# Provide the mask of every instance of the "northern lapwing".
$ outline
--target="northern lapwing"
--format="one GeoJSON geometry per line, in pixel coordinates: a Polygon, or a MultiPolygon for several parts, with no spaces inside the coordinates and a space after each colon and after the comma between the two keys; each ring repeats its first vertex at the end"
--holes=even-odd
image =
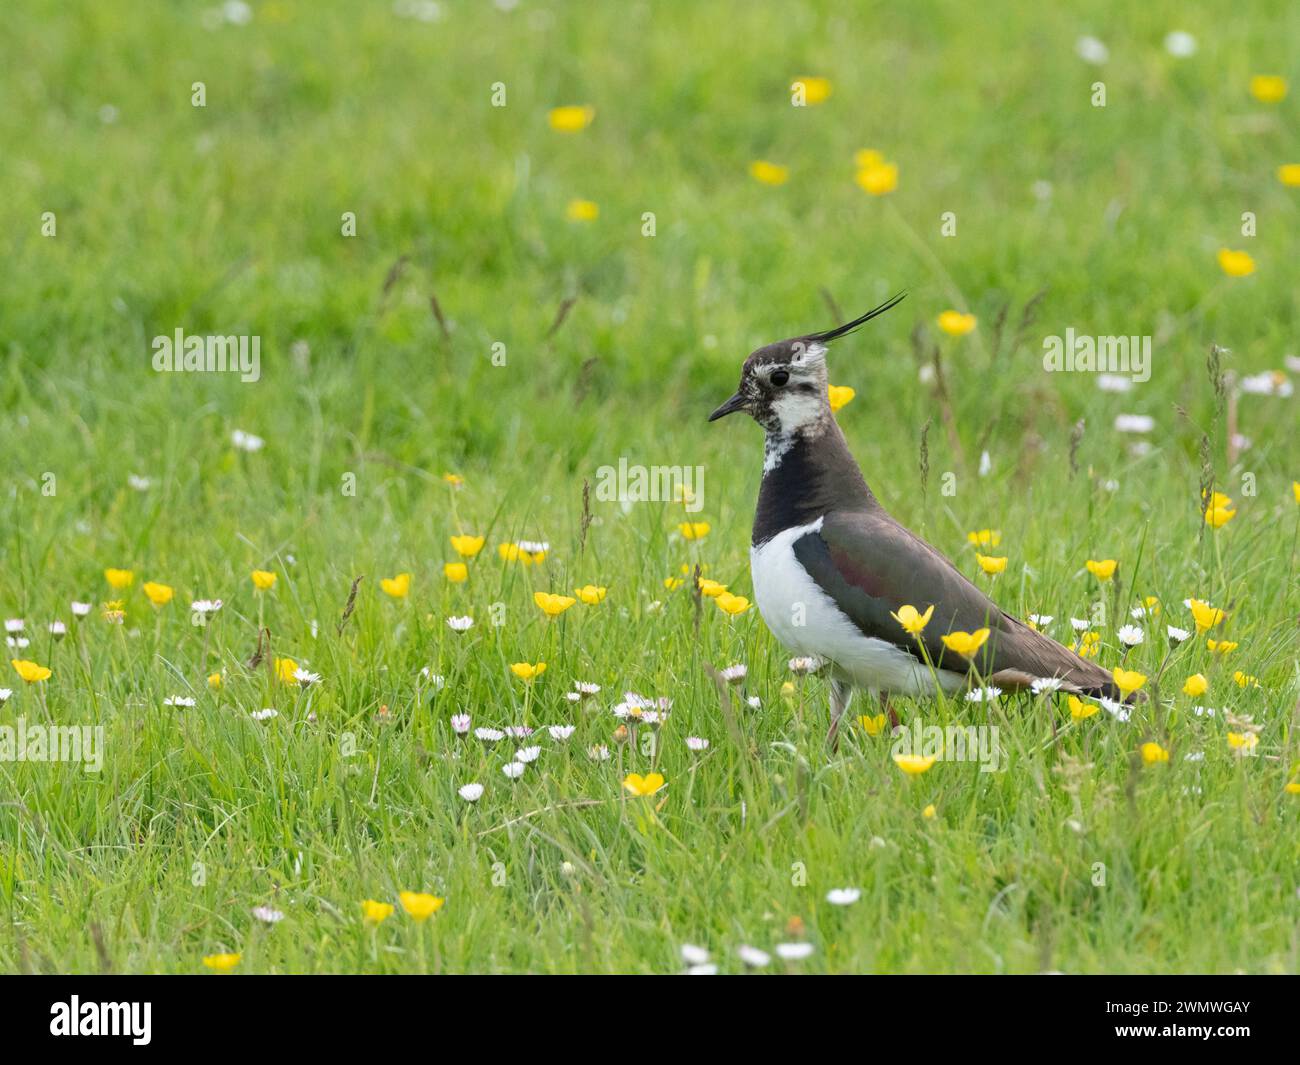
{"type": "Polygon", "coordinates": [[[751,571],[755,600],[766,625],[781,644],[796,654],[819,656],[831,665],[831,742],[855,688],[877,695],[895,722],[888,696],[955,692],[977,682],[1022,691],[1041,678],[1069,693],[1121,698],[1109,673],[1006,613],[972,583],[944,555],[891,517],[869,489],[830,410],[826,361],[828,345],[898,304],[903,294],[832,330],[777,342],[758,349],[745,360],[737,392],[709,415],[710,422],[737,411],[748,413],[766,432],[763,471],[751,541],[751,571]],[[942,635],[989,629],[987,640],[969,659],[947,648],[942,635]],[[905,605],[933,613],[919,636],[908,633],[894,616],[905,605]]]}

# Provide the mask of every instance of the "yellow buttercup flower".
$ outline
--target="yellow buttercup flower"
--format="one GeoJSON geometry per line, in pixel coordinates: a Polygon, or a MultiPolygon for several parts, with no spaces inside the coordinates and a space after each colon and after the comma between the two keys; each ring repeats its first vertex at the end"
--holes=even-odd
{"type": "Polygon", "coordinates": [[[468,566],[463,562],[450,562],[444,564],[443,568],[444,576],[449,582],[456,583],[461,583],[467,580],[468,576],[468,566]]]}
{"type": "Polygon", "coordinates": [[[792,83],[791,90],[792,94],[800,94],[805,105],[812,106],[822,103],[832,95],[833,88],[829,79],[821,76],[797,77],[792,83]]]}
{"type": "Polygon", "coordinates": [[[225,973],[230,971],[238,965],[242,957],[241,953],[220,953],[202,957],[202,964],[215,972],[225,973]]]}
{"type": "Polygon", "coordinates": [[[51,669],[28,660],[12,659],[11,664],[22,680],[29,684],[43,682],[53,675],[51,669]]]}
{"type": "Polygon", "coordinates": [[[680,578],[670,576],[663,580],[663,584],[666,589],[670,591],[674,590],[682,585],[685,582],[680,578]]]}
{"type": "Polygon", "coordinates": [[[1067,695],[1067,701],[1069,710],[1072,720],[1083,720],[1094,715],[1099,712],[1100,706],[1093,703],[1086,703],[1072,695],[1067,695]]]}
{"type": "Polygon", "coordinates": [[[510,664],[510,671],[520,679],[530,682],[541,675],[547,668],[545,661],[534,664],[523,662],[510,664]]]}
{"type": "Polygon", "coordinates": [[[1088,559],[1085,564],[1088,571],[1100,581],[1104,582],[1112,579],[1116,571],[1118,563],[1113,559],[1098,560],[1088,559]]]}
{"type": "Polygon", "coordinates": [[[1202,673],[1197,673],[1188,677],[1182,688],[1182,692],[1187,695],[1194,698],[1202,695],[1207,691],[1209,686],[1207,678],[1202,673]]]}
{"type": "Polygon", "coordinates": [[[142,589],[152,604],[156,607],[161,607],[171,601],[174,595],[174,589],[167,585],[155,582],[147,582],[142,585],[142,589]]]}
{"type": "Polygon", "coordinates": [[[222,683],[222,676],[220,672],[216,672],[208,676],[207,681],[210,688],[214,690],[220,690],[222,683]]]}
{"type": "Polygon", "coordinates": [[[1239,642],[1225,640],[1217,641],[1213,639],[1207,639],[1207,647],[1210,652],[1221,655],[1225,655],[1237,649],[1239,645],[1239,642]]]}
{"type": "Polygon", "coordinates": [[[922,816],[926,819],[933,819],[936,815],[937,811],[934,804],[929,804],[922,810],[922,816]]]}
{"type": "Polygon", "coordinates": [[[392,578],[381,578],[380,585],[383,592],[393,598],[406,598],[410,590],[411,576],[410,572],[403,572],[392,578]]]}
{"type": "Polygon", "coordinates": [[[898,180],[898,168],[896,164],[881,162],[874,165],[863,167],[858,170],[855,176],[855,181],[864,191],[873,196],[881,196],[892,192],[897,188],[898,180]]]}
{"type": "Polygon", "coordinates": [[[685,540],[692,541],[702,540],[709,532],[711,528],[710,524],[706,522],[686,522],[678,524],[678,529],[685,540]]]}
{"type": "Polygon", "coordinates": [[[607,591],[605,587],[588,584],[580,588],[576,589],[574,594],[585,604],[591,606],[597,605],[604,601],[607,591]]]}
{"type": "Polygon", "coordinates": [[[937,319],[937,323],[941,331],[951,336],[965,336],[975,329],[977,322],[976,316],[971,313],[964,313],[949,309],[940,313],[937,319]]]}
{"type": "Polygon", "coordinates": [[[1204,632],[1223,621],[1227,615],[1225,611],[1211,606],[1207,603],[1196,599],[1191,599],[1189,604],[1198,632],[1204,632]]]}
{"type": "Polygon", "coordinates": [[[556,617],[574,605],[577,600],[572,597],[548,593],[539,591],[534,593],[533,599],[536,605],[549,617],[556,617]]]}
{"type": "Polygon", "coordinates": [[[783,185],[789,178],[789,167],[761,160],[751,162],[749,169],[751,176],[763,184],[774,186],[783,185]]]}
{"type": "Polygon", "coordinates": [[[630,773],[624,778],[623,785],[626,790],[635,796],[651,796],[665,786],[665,779],[661,774],[653,772],[644,776],[636,773],[630,773]]]}
{"type": "Polygon", "coordinates": [[[748,610],[751,604],[746,597],[734,595],[728,592],[722,592],[715,600],[719,608],[730,616],[737,616],[748,610]]]}
{"type": "Polygon", "coordinates": [[[1233,749],[1240,752],[1251,752],[1258,746],[1258,736],[1252,732],[1239,733],[1235,732],[1227,732],[1227,739],[1229,746],[1233,749]]]}
{"type": "Polygon", "coordinates": [[[1255,271],[1255,264],[1251,255],[1247,252],[1220,248],[1217,254],[1218,262],[1222,271],[1230,277],[1241,277],[1248,276],[1255,271]]]}
{"type": "Polygon", "coordinates": [[[957,631],[941,636],[942,641],[947,648],[957,654],[968,658],[974,655],[986,642],[990,632],[989,628],[982,628],[973,632],[957,631]]]}
{"type": "Polygon", "coordinates": [[[1247,674],[1239,670],[1234,672],[1233,678],[1239,687],[1243,688],[1260,686],[1257,677],[1247,674]]]}
{"type": "Polygon", "coordinates": [[[409,891],[403,891],[399,893],[399,898],[406,913],[418,922],[423,922],[440,910],[444,904],[445,899],[426,893],[420,893],[409,891]]]}
{"type": "Polygon", "coordinates": [[[1219,529],[1233,519],[1236,515],[1237,511],[1229,506],[1212,506],[1205,509],[1204,516],[1205,523],[1215,529],[1219,529]]]}
{"type": "Polygon", "coordinates": [[[269,571],[254,570],[251,574],[251,579],[256,590],[261,591],[265,591],[270,589],[275,585],[277,578],[277,574],[269,571]]]}
{"type": "Polygon", "coordinates": [[[856,394],[855,390],[849,386],[842,386],[828,385],[828,399],[832,412],[837,412],[853,400],[856,394]]]}
{"type": "Polygon", "coordinates": [[[578,132],[588,127],[595,118],[595,108],[590,105],[568,105],[554,108],[549,112],[548,119],[550,127],[554,130],[562,132],[578,132]]]}
{"type": "Polygon", "coordinates": [[[1098,656],[1100,648],[1100,635],[1093,630],[1082,634],[1079,642],[1075,649],[1077,654],[1084,658],[1094,658],[1098,656]]]}
{"type": "Polygon", "coordinates": [[[450,540],[454,550],[461,556],[467,558],[472,558],[478,555],[485,543],[485,537],[469,535],[451,535],[450,540]]]}
{"type": "Polygon", "coordinates": [[[1300,187],[1300,163],[1293,163],[1291,164],[1285,164],[1279,167],[1277,173],[1278,178],[1281,183],[1290,187],[1300,187]]]}
{"type": "Polygon", "coordinates": [[[1112,677],[1116,685],[1124,696],[1141,689],[1147,680],[1147,676],[1139,672],[1127,670],[1120,667],[1115,667],[1112,672],[1112,677]]]}
{"type": "Polygon", "coordinates": [[[464,478],[453,472],[447,471],[442,476],[442,480],[453,488],[461,488],[464,484],[464,478]]]}
{"type": "Polygon", "coordinates": [[[912,776],[921,774],[929,770],[934,764],[936,760],[935,756],[923,756],[915,754],[895,754],[892,761],[905,773],[912,776]]]}
{"type": "Polygon", "coordinates": [[[975,547],[992,548],[999,546],[1002,540],[1002,534],[1000,530],[988,529],[983,529],[976,531],[968,532],[967,537],[969,543],[975,547]]]}
{"type": "Polygon", "coordinates": [[[999,574],[1005,571],[1008,559],[1004,556],[996,557],[988,556],[977,553],[977,561],[984,573],[991,576],[999,574]]]}
{"type": "Polygon", "coordinates": [[[1286,78],[1278,75],[1253,75],[1250,80],[1249,87],[1251,95],[1260,102],[1271,104],[1278,103],[1286,97],[1288,89],[1288,83],[1286,78]]]}
{"type": "Polygon", "coordinates": [[[381,923],[394,913],[394,906],[389,903],[380,902],[372,899],[365,899],[360,903],[363,913],[363,920],[377,924],[381,923]]]}
{"type": "Polygon", "coordinates": [[[1146,742],[1139,747],[1144,764],[1150,765],[1169,761],[1170,753],[1158,743],[1152,742],[1146,742]]]}
{"type": "Polygon", "coordinates": [[[911,635],[919,635],[929,622],[935,609],[932,603],[922,615],[913,605],[902,605],[897,612],[891,612],[891,616],[911,635]]]}
{"type": "Polygon", "coordinates": [[[873,716],[867,715],[863,715],[858,718],[860,724],[868,736],[874,737],[879,736],[884,729],[887,720],[885,714],[881,713],[873,716]]]}
{"type": "Polygon", "coordinates": [[[126,569],[109,568],[104,570],[104,575],[111,588],[118,591],[123,590],[131,586],[134,580],[134,572],[126,569]]]}
{"type": "Polygon", "coordinates": [[[727,591],[727,586],[713,579],[701,577],[698,581],[698,586],[702,595],[706,597],[714,598],[718,597],[727,591]]]}
{"type": "Polygon", "coordinates": [[[600,211],[598,204],[594,201],[583,199],[573,199],[566,205],[566,219],[572,222],[588,222],[598,220],[600,211]]]}
{"type": "Polygon", "coordinates": [[[1293,481],[1292,486],[1293,494],[1296,505],[1300,505],[1300,481],[1293,481]]]}
{"type": "Polygon", "coordinates": [[[1284,787],[1284,792],[1291,794],[1300,795],[1300,781],[1290,781],[1284,787]]]}
{"type": "Polygon", "coordinates": [[[296,661],[290,658],[282,658],[276,657],[273,662],[275,675],[282,683],[292,683],[296,681],[295,674],[298,668],[296,661]]]}

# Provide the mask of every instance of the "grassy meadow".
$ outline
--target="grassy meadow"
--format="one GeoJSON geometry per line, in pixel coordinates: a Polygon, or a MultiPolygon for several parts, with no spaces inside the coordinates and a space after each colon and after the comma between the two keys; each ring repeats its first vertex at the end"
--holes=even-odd
{"type": "Polygon", "coordinates": [[[7,10],[0,106],[0,404],[0,617],[9,619],[0,727],[79,726],[101,737],[102,764],[0,757],[0,968],[15,972],[681,972],[691,964],[731,972],[1296,972],[1300,962],[1300,703],[1297,270],[1300,197],[1300,8],[1278,0],[1249,5],[963,3],[356,3],[333,0],[222,3],[24,0],[7,10]],[[1055,696],[896,702],[903,723],[997,725],[1002,771],[946,759],[907,774],[861,700],[829,751],[826,677],[796,674],[752,607],[747,545],[763,452],[761,430],[741,417],[707,425],[753,347],[837,324],[905,288],[905,303],[831,349],[831,381],[855,393],[836,416],[881,502],[1018,616],[1049,615],[1048,634],[1147,679],[1129,720],[1055,696]],[[1044,338],[1066,335],[1151,337],[1150,380],[1044,370],[1044,338]],[[260,374],[155,371],[153,338],[259,336],[260,374]],[[601,467],[703,467],[696,504],[597,499],[601,467]],[[551,619],[536,592],[579,598],[551,619]],[[694,567],[737,599],[696,593],[694,567]],[[741,664],[743,680],[720,685],[712,672],[741,664]],[[661,775],[652,796],[624,784],[661,775]],[[463,558],[451,537],[484,538],[463,558]]]}

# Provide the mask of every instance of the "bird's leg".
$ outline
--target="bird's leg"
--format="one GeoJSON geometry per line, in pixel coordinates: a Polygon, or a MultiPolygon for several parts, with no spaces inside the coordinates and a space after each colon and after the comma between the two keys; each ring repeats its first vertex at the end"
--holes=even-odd
{"type": "Polygon", "coordinates": [[[840,720],[847,709],[853,694],[853,686],[846,681],[832,678],[831,683],[831,719],[827,739],[828,744],[834,752],[838,747],[838,731],[840,720]]]}
{"type": "Polygon", "coordinates": [[[891,732],[900,726],[900,719],[891,704],[889,693],[882,690],[879,695],[882,712],[886,714],[888,718],[891,732]]]}

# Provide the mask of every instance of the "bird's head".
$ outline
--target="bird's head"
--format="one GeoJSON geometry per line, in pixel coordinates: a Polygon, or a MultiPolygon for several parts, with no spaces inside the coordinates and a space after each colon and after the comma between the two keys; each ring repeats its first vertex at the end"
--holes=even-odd
{"type": "Polygon", "coordinates": [[[831,330],[769,344],[751,353],[743,365],[739,387],[730,398],[710,414],[709,422],[738,411],[745,411],[768,432],[779,433],[793,432],[830,416],[826,362],[828,344],[895,306],[906,294],[900,294],[855,320],[831,330]]]}

